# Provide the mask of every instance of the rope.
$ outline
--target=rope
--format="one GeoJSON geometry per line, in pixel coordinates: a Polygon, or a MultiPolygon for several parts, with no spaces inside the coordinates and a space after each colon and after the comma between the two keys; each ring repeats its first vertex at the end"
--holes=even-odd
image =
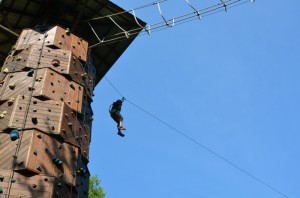
{"type": "MultiPolygon", "coordinates": [[[[158,117],[154,115],[148,111],[144,109],[127,99],[126,100],[126,101],[136,108],[148,115],[156,120],[169,128],[173,131],[182,136],[188,140],[207,151],[209,153],[215,156],[233,167],[238,170],[242,172],[250,177],[256,181],[267,187],[278,194],[284,197],[288,198],[288,196],[277,189],[263,180],[252,174],[247,171],[236,164],[230,160],[219,154],[201,143],[192,137],[188,135],[177,129],[158,117]]],[[[105,78],[114,89],[122,96],[121,92],[105,77],[105,78]]]]}

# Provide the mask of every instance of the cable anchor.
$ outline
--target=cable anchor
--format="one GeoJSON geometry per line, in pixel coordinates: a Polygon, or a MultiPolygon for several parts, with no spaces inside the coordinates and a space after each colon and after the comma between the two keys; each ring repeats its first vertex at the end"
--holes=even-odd
{"type": "Polygon", "coordinates": [[[227,12],[227,4],[224,4],[226,3],[222,0],[220,0],[223,5],[225,11],[227,12]]]}
{"type": "Polygon", "coordinates": [[[159,2],[155,3],[157,4],[159,12],[166,25],[166,26],[173,27],[175,23],[175,19],[174,18],[170,20],[172,20],[172,22],[170,25],[169,23],[163,15],[159,2]]]}
{"type": "Polygon", "coordinates": [[[194,6],[187,0],[186,1],[190,7],[194,10],[196,15],[198,16],[199,20],[201,20],[202,19],[201,12],[194,7],[194,6]]]}

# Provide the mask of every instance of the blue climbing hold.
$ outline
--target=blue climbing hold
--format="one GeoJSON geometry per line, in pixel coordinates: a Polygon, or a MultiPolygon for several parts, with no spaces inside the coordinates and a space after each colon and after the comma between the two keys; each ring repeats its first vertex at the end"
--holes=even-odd
{"type": "Polygon", "coordinates": [[[10,133],[10,138],[13,142],[14,141],[20,138],[18,130],[12,130],[10,133]]]}
{"type": "Polygon", "coordinates": [[[34,73],[34,70],[32,69],[30,69],[27,74],[27,76],[32,77],[34,73]]]}
{"type": "Polygon", "coordinates": [[[54,164],[58,165],[62,165],[63,162],[61,162],[63,161],[57,158],[53,158],[53,160],[54,164]]]}

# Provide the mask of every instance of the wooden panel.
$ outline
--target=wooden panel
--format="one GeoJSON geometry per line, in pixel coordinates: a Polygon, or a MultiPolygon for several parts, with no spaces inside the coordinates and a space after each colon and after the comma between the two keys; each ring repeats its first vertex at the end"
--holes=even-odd
{"type": "Polygon", "coordinates": [[[16,165],[13,167],[13,155],[15,155],[16,147],[17,147],[16,142],[10,141],[9,134],[4,133],[0,133],[0,138],[6,141],[0,144],[1,152],[0,168],[3,169],[26,170],[29,170],[37,174],[53,176],[60,178],[68,184],[75,186],[76,182],[76,173],[77,169],[78,154],[79,148],[70,144],[61,142],[43,133],[33,130],[28,130],[23,132],[20,149],[17,155],[16,165]],[[62,164],[57,166],[54,162],[54,159],[61,160],[62,164]]]}
{"type": "Polygon", "coordinates": [[[76,82],[86,87],[87,93],[90,98],[93,91],[94,78],[93,80],[92,75],[89,75],[89,70],[85,71],[84,64],[82,64],[80,60],[73,54],[69,51],[60,49],[54,49],[47,47],[42,47],[38,45],[34,45],[21,51],[17,54],[13,56],[9,56],[4,63],[2,70],[2,72],[5,70],[9,72],[19,72],[21,71],[39,68],[50,68],[66,76],[76,82]],[[59,60],[55,62],[59,64],[53,64],[53,60],[59,60]]]}
{"type": "Polygon", "coordinates": [[[10,101],[2,101],[2,104],[0,104],[0,131],[3,131],[8,128],[8,124],[11,118],[11,115],[13,111],[14,106],[12,102],[10,101]]]}
{"type": "MultiPolygon", "coordinates": [[[[52,177],[38,175],[26,174],[22,174],[14,171],[14,178],[16,182],[12,183],[9,197],[12,198],[22,198],[26,197],[39,198],[53,198],[51,197],[60,198],[76,198],[78,197],[87,198],[87,196],[78,196],[78,194],[75,190],[71,190],[71,187],[67,185],[60,179],[52,177]]],[[[0,198],[5,198],[6,196],[9,185],[11,170],[6,170],[0,169],[0,175],[3,179],[0,184],[3,188],[3,192],[0,196],[0,198]]]]}
{"type": "Polygon", "coordinates": [[[48,46],[54,46],[61,49],[70,50],[77,57],[85,62],[86,60],[88,47],[88,43],[84,40],[80,39],[80,38],[73,34],[66,34],[66,30],[58,26],[55,26],[55,27],[48,31],[48,36],[46,39],[45,44],[48,46]]]}
{"type": "Polygon", "coordinates": [[[57,73],[50,69],[45,68],[36,70],[37,74],[35,79],[27,76],[27,72],[18,72],[11,74],[4,79],[4,80],[7,85],[0,88],[0,93],[2,93],[2,96],[0,100],[8,100],[12,98],[16,98],[18,95],[27,96],[31,93],[28,91],[32,89],[32,84],[34,84],[33,91],[33,96],[46,98],[55,100],[56,101],[63,101],[71,108],[76,111],[80,113],[82,112],[82,106],[83,94],[84,90],[82,86],[72,81],[67,79],[63,76],[57,73]]]}
{"type": "Polygon", "coordinates": [[[16,41],[15,49],[18,50],[26,49],[29,45],[43,44],[47,46],[51,46],[57,48],[68,50],[75,54],[76,57],[85,62],[86,60],[88,47],[88,43],[84,40],[80,39],[80,38],[73,34],[66,34],[66,30],[58,26],[55,26],[46,32],[45,34],[39,33],[36,31],[28,29],[23,30],[17,42],[16,41]],[[44,39],[44,35],[45,37],[46,35],[45,40],[44,39]]]}
{"type": "Polygon", "coordinates": [[[6,131],[13,128],[20,129],[37,129],[46,133],[52,135],[58,136],[65,141],[77,146],[81,148],[87,160],[88,159],[89,151],[89,147],[91,136],[91,122],[84,122],[81,115],[77,114],[63,102],[58,102],[51,100],[46,100],[44,101],[37,98],[33,98],[29,102],[29,98],[17,96],[12,106],[7,100],[0,107],[0,123],[0,131],[6,131]],[[28,113],[26,116],[25,114],[28,107],[28,113]]]}
{"type": "Polygon", "coordinates": [[[14,47],[17,50],[22,50],[28,48],[29,44],[30,45],[41,43],[43,42],[43,34],[40,33],[32,29],[24,29],[21,33],[14,47]]]}

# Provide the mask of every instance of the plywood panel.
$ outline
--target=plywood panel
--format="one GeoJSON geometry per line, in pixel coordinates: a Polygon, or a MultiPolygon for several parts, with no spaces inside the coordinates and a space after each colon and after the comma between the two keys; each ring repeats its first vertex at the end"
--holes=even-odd
{"type": "Polygon", "coordinates": [[[37,129],[51,135],[59,136],[63,140],[79,147],[84,151],[84,156],[88,159],[90,139],[91,139],[91,122],[84,122],[81,115],[80,115],[67,106],[64,102],[58,102],[51,100],[46,100],[44,101],[37,98],[32,98],[30,101],[29,98],[18,96],[14,102],[13,105],[9,105],[9,101],[5,101],[0,107],[0,118],[3,114],[3,117],[0,121],[0,131],[6,131],[13,128],[20,129],[37,129]]]}
{"type": "Polygon", "coordinates": [[[10,74],[5,77],[4,81],[7,85],[0,88],[0,92],[2,95],[0,100],[8,100],[12,98],[15,98],[19,95],[26,96],[28,97],[30,93],[30,90],[33,90],[32,95],[38,97],[42,97],[55,100],[56,101],[62,101],[66,103],[69,107],[76,111],[80,113],[82,112],[82,103],[83,97],[84,87],[72,81],[67,79],[63,76],[50,69],[45,68],[36,70],[37,73],[36,78],[27,76],[27,72],[18,72],[10,74]]]}
{"type": "Polygon", "coordinates": [[[15,155],[17,147],[16,142],[11,141],[9,138],[9,134],[4,133],[0,133],[0,138],[9,144],[0,144],[1,152],[0,169],[4,169],[25,170],[29,170],[37,174],[44,175],[54,176],[59,178],[63,180],[67,184],[75,186],[76,182],[76,176],[79,148],[70,144],[63,142],[61,142],[43,133],[39,132],[35,130],[25,130],[23,134],[19,151],[17,154],[16,165],[13,164],[14,160],[13,156],[15,155]],[[55,159],[60,160],[62,164],[57,166],[54,162],[55,159]]]}
{"type": "MultiPolygon", "coordinates": [[[[78,197],[83,198],[87,198],[87,195],[83,196],[79,196],[75,189],[71,190],[71,187],[64,183],[64,181],[58,178],[46,176],[29,174],[22,174],[15,171],[13,177],[15,179],[15,183],[11,183],[10,198],[23,198],[27,197],[36,198],[76,198],[78,197]]],[[[0,169],[0,174],[3,178],[0,184],[3,188],[3,192],[0,196],[0,198],[5,198],[7,193],[11,177],[10,176],[12,171],[0,169]]]]}
{"type": "Polygon", "coordinates": [[[29,71],[30,69],[43,68],[50,68],[72,80],[86,87],[86,92],[90,98],[93,92],[94,78],[92,78],[92,75],[89,75],[89,70],[85,68],[87,66],[79,60],[74,54],[69,51],[61,49],[54,49],[47,47],[42,47],[38,45],[34,45],[19,52],[19,53],[13,56],[9,56],[4,63],[2,70],[2,74],[5,70],[11,72],[29,71]]]}
{"type": "Polygon", "coordinates": [[[71,51],[77,57],[81,60],[85,62],[86,60],[88,47],[88,43],[75,35],[70,33],[71,34],[66,34],[66,30],[58,26],[55,26],[43,34],[33,30],[27,29],[23,30],[17,42],[16,41],[15,49],[18,50],[26,49],[29,45],[43,44],[50,47],[55,46],[53,47],[71,51]]]}

